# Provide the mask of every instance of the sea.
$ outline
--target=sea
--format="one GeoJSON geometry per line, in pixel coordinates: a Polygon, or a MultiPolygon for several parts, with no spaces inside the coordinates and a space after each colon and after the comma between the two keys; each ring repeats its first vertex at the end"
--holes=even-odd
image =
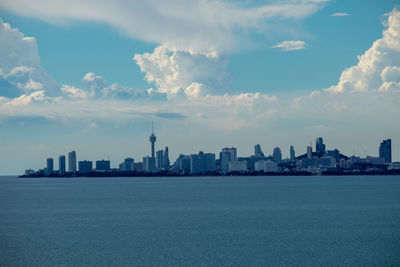
{"type": "Polygon", "coordinates": [[[400,176],[318,176],[296,177],[292,176],[226,177],[127,177],[87,178],[20,178],[3,175],[0,179],[0,266],[400,266],[400,176]]]}

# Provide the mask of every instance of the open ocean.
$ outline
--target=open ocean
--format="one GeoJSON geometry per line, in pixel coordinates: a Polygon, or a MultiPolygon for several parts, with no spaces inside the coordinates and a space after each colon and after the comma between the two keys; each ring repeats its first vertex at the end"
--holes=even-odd
{"type": "Polygon", "coordinates": [[[32,178],[0,177],[0,266],[294,266],[400,266],[400,176],[313,177],[193,177],[99,178],[32,178]]]}

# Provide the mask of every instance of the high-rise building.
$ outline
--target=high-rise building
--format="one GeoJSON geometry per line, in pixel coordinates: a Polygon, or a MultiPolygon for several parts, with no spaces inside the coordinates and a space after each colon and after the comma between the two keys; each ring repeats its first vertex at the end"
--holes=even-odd
{"type": "Polygon", "coordinates": [[[161,169],[163,168],[164,155],[164,151],[162,150],[158,150],[156,153],[156,168],[161,169]]]}
{"type": "Polygon", "coordinates": [[[164,159],[163,166],[164,168],[169,169],[170,165],[169,154],[169,149],[167,145],[164,150],[164,159]]]}
{"type": "Polygon", "coordinates": [[[215,159],[215,154],[211,153],[204,153],[200,150],[199,154],[194,154],[190,155],[190,172],[194,174],[195,173],[201,173],[214,172],[216,168],[215,159]]]}
{"type": "Polygon", "coordinates": [[[264,154],[262,150],[260,145],[258,144],[256,144],[254,148],[254,153],[255,157],[264,157],[264,154]]]}
{"type": "Polygon", "coordinates": [[[60,155],[59,158],[59,172],[61,175],[65,173],[66,169],[66,159],[64,155],[60,155]]]}
{"type": "Polygon", "coordinates": [[[76,172],[77,168],[76,167],[76,152],[74,151],[70,152],[69,151],[68,158],[68,171],[71,172],[76,172]]]}
{"type": "Polygon", "coordinates": [[[83,161],[79,161],[78,164],[79,172],[82,173],[87,173],[92,171],[93,169],[93,165],[92,161],[89,161],[85,160],[83,161]]]}
{"type": "Polygon", "coordinates": [[[307,159],[311,159],[313,156],[312,147],[311,146],[307,146],[307,159]]]}
{"type": "Polygon", "coordinates": [[[122,171],[133,171],[134,169],[134,159],[132,158],[127,158],[120,164],[119,165],[119,170],[122,171]]]}
{"type": "Polygon", "coordinates": [[[290,146],[290,160],[295,160],[295,150],[293,146],[290,146]]]}
{"type": "Polygon", "coordinates": [[[390,163],[392,162],[391,147],[391,139],[386,139],[388,140],[384,140],[380,143],[379,152],[379,158],[383,158],[385,163],[390,163]]]}
{"type": "Polygon", "coordinates": [[[319,156],[323,156],[325,153],[326,146],[325,145],[323,142],[323,138],[321,137],[320,137],[316,139],[316,152],[319,156]]]}
{"type": "Polygon", "coordinates": [[[155,169],[155,157],[150,157],[146,156],[148,157],[143,157],[143,171],[148,172],[153,172],[155,169]]]}
{"type": "Polygon", "coordinates": [[[281,151],[279,147],[275,147],[273,151],[273,160],[278,163],[282,161],[282,156],[281,151]]]}
{"type": "Polygon", "coordinates": [[[49,174],[54,172],[54,163],[53,158],[47,158],[47,171],[49,174]]]}
{"type": "Polygon", "coordinates": [[[237,160],[237,149],[233,147],[231,148],[223,148],[221,152],[220,153],[220,168],[222,172],[227,172],[229,169],[229,162],[236,162],[237,160]]]}
{"type": "Polygon", "coordinates": [[[110,161],[108,160],[98,160],[100,161],[96,161],[96,171],[109,171],[110,169],[110,161]]]}

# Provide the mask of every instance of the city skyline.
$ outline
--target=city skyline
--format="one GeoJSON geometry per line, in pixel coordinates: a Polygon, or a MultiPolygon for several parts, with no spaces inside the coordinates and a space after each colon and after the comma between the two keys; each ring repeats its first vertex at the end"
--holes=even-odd
{"type": "Polygon", "coordinates": [[[345,1],[287,1],[247,2],[205,0],[173,1],[168,4],[159,0],[149,2],[97,1],[95,5],[87,1],[55,2],[17,0],[0,2],[0,147],[0,175],[21,173],[26,168],[38,168],[51,155],[55,164],[69,151],[78,151],[81,158],[110,159],[115,164],[125,158],[148,156],[148,146],[142,141],[149,138],[149,121],[155,121],[157,137],[157,150],[168,148],[171,161],[179,155],[207,151],[217,154],[220,148],[236,146],[241,156],[253,154],[253,144],[260,144],[264,152],[269,154],[278,146],[284,158],[290,157],[289,146],[293,146],[298,153],[306,153],[306,144],[322,135],[330,146],[337,148],[345,155],[378,156],[376,143],[392,138],[392,161],[400,161],[400,146],[396,140],[400,133],[398,121],[400,94],[400,14],[396,1],[364,1],[360,3],[345,1]]]}
{"type": "MultiPolygon", "coordinates": [[[[112,166],[110,159],[106,160],[95,160],[95,166],[92,160],[84,159],[78,160],[75,151],[68,152],[68,172],[84,174],[94,171],[99,172],[108,172],[114,170],[121,172],[133,171],[141,173],[157,173],[161,172],[184,173],[196,174],[197,173],[213,173],[217,172],[222,173],[235,172],[252,172],[259,170],[263,170],[266,172],[282,172],[284,168],[288,168],[293,171],[305,171],[315,173],[321,173],[321,170],[326,170],[334,171],[354,168],[358,169],[355,164],[361,165],[362,170],[368,170],[368,168],[387,169],[392,162],[392,139],[383,140],[378,147],[378,157],[370,156],[366,155],[365,158],[355,155],[344,155],[336,148],[329,149],[324,142],[323,137],[319,137],[315,139],[315,147],[313,148],[312,143],[308,146],[305,153],[296,154],[295,148],[291,145],[289,148],[289,156],[284,159],[280,147],[275,147],[271,154],[264,153],[260,144],[254,144],[254,154],[239,157],[235,146],[222,148],[218,160],[215,153],[199,151],[197,155],[192,153],[186,155],[178,152],[179,155],[172,165],[170,163],[168,146],[155,152],[156,148],[155,144],[157,139],[154,130],[154,125],[152,121],[152,130],[149,138],[150,146],[149,155],[143,157],[143,162],[138,162],[138,156],[136,162],[134,156],[126,158],[116,167],[112,166]],[[182,162],[186,159],[186,163],[182,162]]],[[[50,175],[54,173],[61,175],[66,174],[65,165],[65,155],[59,155],[59,169],[55,170],[53,158],[46,158],[46,167],[42,169],[25,169],[25,174],[29,175],[43,171],[44,175],[50,175]]],[[[400,162],[394,162],[389,169],[396,169],[400,168],[400,162]]]]}

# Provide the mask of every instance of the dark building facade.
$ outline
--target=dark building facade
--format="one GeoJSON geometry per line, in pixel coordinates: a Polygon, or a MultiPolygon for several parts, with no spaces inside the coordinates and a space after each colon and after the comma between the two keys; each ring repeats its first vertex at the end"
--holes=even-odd
{"type": "Polygon", "coordinates": [[[390,163],[392,162],[391,153],[391,139],[386,139],[388,140],[383,140],[380,145],[379,150],[379,157],[384,159],[385,164],[386,163],[390,163]]]}

